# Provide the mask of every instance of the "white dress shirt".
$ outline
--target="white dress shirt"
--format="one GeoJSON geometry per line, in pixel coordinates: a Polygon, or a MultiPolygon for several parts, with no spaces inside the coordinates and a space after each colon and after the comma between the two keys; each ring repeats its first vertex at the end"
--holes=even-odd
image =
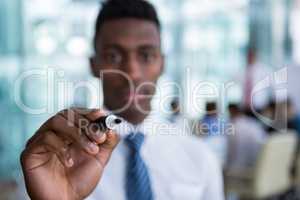
{"type": "MultiPolygon", "coordinates": [[[[223,187],[223,181],[220,167],[213,154],[209,151],[207,147],[200,139],[180,131],[180,128],[166,120],[161,119],[152,115],[146,119],[142,125],[135,127],[126,122],[119,126],[117,131],[123,138],[133,131],[139,131],[145,134],[145,140],[141,150],[141,154],[148,168],[152,186],[153,193],[156,200],[224,200],[223,187]]],[[[105,170],[101,180],[97,187],[87,200],[126,200],[125,181],[126,164],[128,153],[128,148],[122,139],[114,151],[114,152],[105,170]]]]}
{"type": "Polygon", "coordinates": [[[231,171],[238,170],[249,169],[255,165],[258,154],[262,146],[266,140],[267,136],[262,126],[252,118],[245,116],[241,116],[233,121],[233,131],[235,131],[228,136],[228,157],[227,166],[228,170],[233,170],[231,171]]]}
{"type": "MultiPolygon", "coordinates": [[[[209,151],[207,146],[198,138],[182,132],[176,125],[164,120],[151,115],[139,126],[135,127],[126,122],[122,123],[118,128],[117,132],[120,134],[122,139],[114,151],[109,162],[105,168],[102,178],[96,188],[86,200],[126,200],[125,183],[126,164],[127,160],[128,150],[123,140],[125,136],[134,131],[139,131],[146,135],[145,140],[142,146],[141,154],[148,168],[155,200],[224,200],[223,187],[223,181],[220,167],[213,154],[209,151]]],[[[25,197],[25,188],[23,182],[19,192],[20,200],[29,199],[25,197]]]]}
{"type": "Polygon", "coordinates": [[[246,83],[246,82],[249,77],[251,82],[250,89],[251,94],[244,94],[244,98],[248,98],[245,96],[250,95],[251,98],[252,96],[252,102],[251,102],[255,108],[262,108],[267,104],[269,99],[270,93],[275,92],[273,91],[274,89],[272,83],[268,87],[257,90],[261,86],[259,85],[263,84],[263,86],[268,86],[263,83],[269,78],[273,79],[272,78],[273,74],[271,68],[259,62],[257,62],[249,66],[248,66],[245,72],[245,76],[240,76],[240,71],[237,75],[243,86],[243,90],[244,92],[248,91],[246,83]]]}

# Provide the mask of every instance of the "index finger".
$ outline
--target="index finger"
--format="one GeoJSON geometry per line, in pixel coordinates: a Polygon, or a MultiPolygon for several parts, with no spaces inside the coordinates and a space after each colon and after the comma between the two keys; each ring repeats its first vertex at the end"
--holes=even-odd
{"type": "Polygon", "coordinates": [[[97,120],[97,119],[106,115],[107,113],[100,109],[93,109],[77,108],[73,108],[74,111],[86,117],[88,120],[93,121],[97,120]]]}

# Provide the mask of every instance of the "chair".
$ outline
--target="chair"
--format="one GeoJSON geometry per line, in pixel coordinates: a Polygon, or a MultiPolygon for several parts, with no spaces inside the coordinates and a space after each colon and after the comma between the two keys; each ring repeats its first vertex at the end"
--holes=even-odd
{"type": "Polygon", "coordinates": [[[289,131],[285,133],[278,133],[271,136],[263,146],[255,165],[252,169],[230,172],[225,172],[225,189],[227,193],[233,192],[237,193],[240,199],[263,199],[278,195],[287,191],[292,187],[291,181],[290,172],[295,150],[296,150],[297,138],[296,133],[289,131]]]}
{"type": "Polygon", "coordinates": [[[294,177],[293,182],[294,188],[296,189],[299,194],[300,192],[300,143],[298,140],[298,145],[297,154],[295,160],[295,173],[293,179],[294,177]]]}

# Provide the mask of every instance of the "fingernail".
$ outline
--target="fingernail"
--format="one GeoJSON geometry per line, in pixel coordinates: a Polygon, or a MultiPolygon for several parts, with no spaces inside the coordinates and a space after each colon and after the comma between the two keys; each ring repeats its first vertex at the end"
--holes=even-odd
{"type": "Polygon", "coordinates": [[[69,158],[67,161],[67,165],[68,167],[72,167],[74,164],[74,162],[72,158],[69,158]]]}
{"type": "Polygon", "coordinates": [[[105,137],[105,133],[101,132],[102,131],[97,131],[95,134],[97,138],[101,140],[102,139],[105,137]]]}
{"type": "Polygon", "coordinates": [[[91,124],[90,125],[90,129],[92,132],[96,132],[100,130],[100,128],[98,124],[94,123],[93,123],[91,124]]]}
{"type": "Polygon", "coordinates": [[[98,152],[98,148],[99,149],[97,145],[92,142],[88,142],[88,147],[91,152],[94,153],[98,152]]]}

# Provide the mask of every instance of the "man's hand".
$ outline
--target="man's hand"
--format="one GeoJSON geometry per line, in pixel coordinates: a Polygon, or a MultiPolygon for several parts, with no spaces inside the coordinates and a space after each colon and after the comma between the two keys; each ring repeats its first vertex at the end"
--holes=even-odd
{"type": "Polygon", "coordinates": [[[108,161],[113,150],[116,146],[119,140],[118,136],[113,131],[101,132],[92,122],[103,115],[100,110],[93,110],[85,111],[81,109],[69,109],[59,113],[47,121],[28,142],[25,149],[22,154],[21,158],[21,162],[25,180],[27,191],[32,200],[81,200],[88,196],[95,188],[100,179],[103,172],[104,168],[108,161]]]}

